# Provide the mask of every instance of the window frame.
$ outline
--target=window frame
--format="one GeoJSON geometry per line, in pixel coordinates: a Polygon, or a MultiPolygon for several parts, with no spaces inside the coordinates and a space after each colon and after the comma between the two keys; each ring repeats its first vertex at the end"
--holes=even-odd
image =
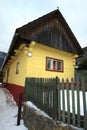
{"type": "Polygon", "coordinates": [[[63,60],[50,57],[46,57],[46,69],[47,71],[60,72],[64,72],[64,61],[63,60]],[[58,62],[61,62],[61,69],[59,71],[58,68],[58,62]],[[48,59],[49,61],[49,65],[48,64],[48,59]],[[55,62],[55,63],[52,62],[56,61],[55,62]],[[51,66],[49,67],[47,66],[51,66]],[[54,65],[53,66],[53,64],[54,64],[54,65]]]}
{"type": "Polygon", "coordinates": [[[19,74],[19,64],[21,63],[17,62],[16,65],[16,74],[19,74]]]}

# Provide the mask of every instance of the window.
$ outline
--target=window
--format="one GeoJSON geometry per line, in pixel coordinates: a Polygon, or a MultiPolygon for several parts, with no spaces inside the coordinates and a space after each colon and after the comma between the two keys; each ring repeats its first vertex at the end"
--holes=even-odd
{"type": "Polygon", "coordinates": [[[6,74],[6,72],[3,72],[3,78],[5,78],[6,74]]]}
{"type": "Polygon", "coordinates": [[[46,57],[46,70],[53,71],[63,72],[63,60],[60,60],[52,58],[46,57]]]}
{"type": "Polygon", "coordinates": [[[16,74],[20,73],[19,72],[19,62],[17,62],[16,67],[16,74]]]}
{"type": "Polygon", "coordinates": [[[57,63],[57,70],[59,71],[63,71],[63,61],[60,61],[60,59],[57,63]]]}
{"type": "Polygon", "coordinates": [[[8,83],[9,71],[9,67],[7,70],[7,74],[6,81],[8,83]]]}
{"type": "Polygon", "coordinates": [[[9,75],[9,67],[7,70],[7,78],[9,75]]]}

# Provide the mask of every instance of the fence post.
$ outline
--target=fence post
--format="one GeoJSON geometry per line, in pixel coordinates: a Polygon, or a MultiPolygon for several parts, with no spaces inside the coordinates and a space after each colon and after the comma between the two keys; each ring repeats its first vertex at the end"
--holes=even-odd
{"type": "Polygon", "coordinates": [[[56,79],[57,78],[53,79],[53,119],[57,120],[57,109],[58,111],[57,106],[57,102],[56,89],[56,85],[57,87],[56,83],[56,79]]]}
{"type": "Polygon", "coordinates": [[[30,82],[30,78],[26,78],[25,81],[25,100],[28,101],[29,99],[29,90],[30,82]]]}
{"type": "Polygon", "coordinates": [[[17,126],[20,125],[21,114],[22,102],[23,98],[23,94],[21,93],[20,92],[19,98],[19,102],[18,113],[17,122],[17,126]]]}
{"type": "Polygon", "coordinates": [[[80,91],[79,86],[80,88],[80,82],[78,77],[76,81],[77,87],[76,85],[77,89],[77,126],[80,127],[80,91]]]}
{"type": "Polygon", "coordinates": [[[69,85],[69,81],[70,80],[66,79],[66,84],[67,96],[67,115],[68,113],[67,120],[70,125],[70,98],[69,85]]]}
{"type": "Polygon", "coordinates": [[[63,112],[62,119],[63,117],[63,122],[65,122],[65,96],[64,83],[64,79],[62,79],[62,84],[61,88],[62,92],[62,104],[63,112]]]}
{"type": "Polygon", "coordinates": [[[57,76],[56,78],[57,82],[57,106],[58,116],[58,120],[61,120],[61,94],[60,91],[61,93],[60,88],[60,80],[57,76]]]}

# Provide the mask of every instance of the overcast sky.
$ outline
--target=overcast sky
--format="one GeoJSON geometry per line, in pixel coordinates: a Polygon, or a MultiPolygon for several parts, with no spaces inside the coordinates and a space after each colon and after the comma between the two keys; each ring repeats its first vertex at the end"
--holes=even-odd
{"type": "Polygon", "coordinates": [[[86,46],[87,46],[87,0],[0,0],[0,51],[8,52],[8,50],[15,32],[16,28],[18,28],[30,22],[35,19],[56,9],[59,7],[59,9],[67,22],[72,31],[80,44],[82,48],[86,46]]]}

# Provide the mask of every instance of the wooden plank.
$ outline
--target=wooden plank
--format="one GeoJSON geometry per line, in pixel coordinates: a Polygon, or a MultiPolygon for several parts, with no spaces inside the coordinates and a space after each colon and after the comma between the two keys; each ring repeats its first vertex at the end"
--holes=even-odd
{"type": "Polygon", "coordinates": [[[38,102],[39,100],[38,104],[39,102],[39,108],[41,104],[41,89],[42,83],[41,82],[41,78],[39,78],[38,81],[39,81],[38,86],[38,102]]]}
{"type": "Polygon", "coordinates": [[[66,84],[67,96],[67,121],[70,125],[70,98],[69,85],[69,81],[70,80],[66,79],[66,84]]]}
{"type": "Polygon", "coordinates": [[[46,112],[48,115],[49,111],[49,80],[50,79],[46,78],[46,112]]]}
{"type": "Polygon", "coordinates": [[[56,79],[57,78],[53,79],[53,101],[54,113],[54,119],[57,120],[57,99],[56,90],[57,88],[56,79]]]}
{"type": "Polygon", "coordinates": [[[47,79],[45,77],[44,82],[44,110],[47,114],[46,110],[47,112],[47,91],[46,93],[47,89],[47,85],[46,87],[47,79]]]}
{"type": "Polygon", "coordinates": [[[41,93],[40,95],[41,107],[43,111],[43,90],[44,82],[44,78],[41,78],[41,82],[40,80],[41,84],[41,93]]]}
{"type": "Polygon", "coordinates": [[[77,93],[77,126],[80,127],[80,91],[79,86],[80,88],[80,82],[78,77],[76,80],[77,87],[76,85],[77,93]]]}
{"type": "Polygon", "coordinates": [[[34,78],[31,78],[30,81],[30,91],[29,95],[30,93],[30,98],[33,103],[33,97],[34,95],[33,90],[34,82],[34,78]]]}
{"type": "Polygon", "coordinates": [[[76,119],[75,118],[75,106],[76,108],[75,103],[75,94],[74,83],[74,79],[72,77],[71,81],[71,85],[72,95],[72,119],[73,125],[77,124],[75,122],[76,119]]]}
{"type": "Polygon", "coordinates": [[[27,102],[28,98],[28,78],[26,78],[25,81],[25,99],[27,102]]]}
{"type": "Polygon", "coordinates": [[[52,102],[52,92],[51,83],[51,79],[49,79],[49,108],[51,108],[53,106],[51,102],[52,102]]]}
{"type": "Polygon", "coordinates": [[[54,79],[50,79],[50,91],[49,98],[49,102],[50,106],[49,104],[50,108],[50,116],[52,116],[53,110],[53,89],[52,80],[54,79]]]}
{"type": "Polygon", "coordinates": [[[65,97],[64,84],[64,79],[62,79],[62,88],[61,86],[62,90],[62,102],[63,112],[62,119],[63,117],[63,122],[65,122],[65,97]]]}
{"type": "Polygon", "coordinates": [[[54,87],[55,82],[54,84],[54,79],[52,79],[52,83],[51,81],[52,85],[53,97],[53,109],[52,114],[52,118],[55,119],[55,85],[54,87]]]}
{"type": "Polygon", "coordinates": [[[32,92],[33,90],[33,98],[35,101],[36,97],[36,78],[34,78],[33,81],[32,92]]]}
{"type": "Polygon", "coordinates": [[[39,78],[36,78],[37,84],[36,83],[37,89],[37,105],[40,105],[38,104],[39,100],[39,78]]]}
{"type": "Polygon", "coordinates": [[[58,110],[58,119],[60,122],[61,118],[61,99],[60,86],[60,80],[61,79],[57,78],[57,84],[58,96],[58,108],[57,106],[58,110]]]}

